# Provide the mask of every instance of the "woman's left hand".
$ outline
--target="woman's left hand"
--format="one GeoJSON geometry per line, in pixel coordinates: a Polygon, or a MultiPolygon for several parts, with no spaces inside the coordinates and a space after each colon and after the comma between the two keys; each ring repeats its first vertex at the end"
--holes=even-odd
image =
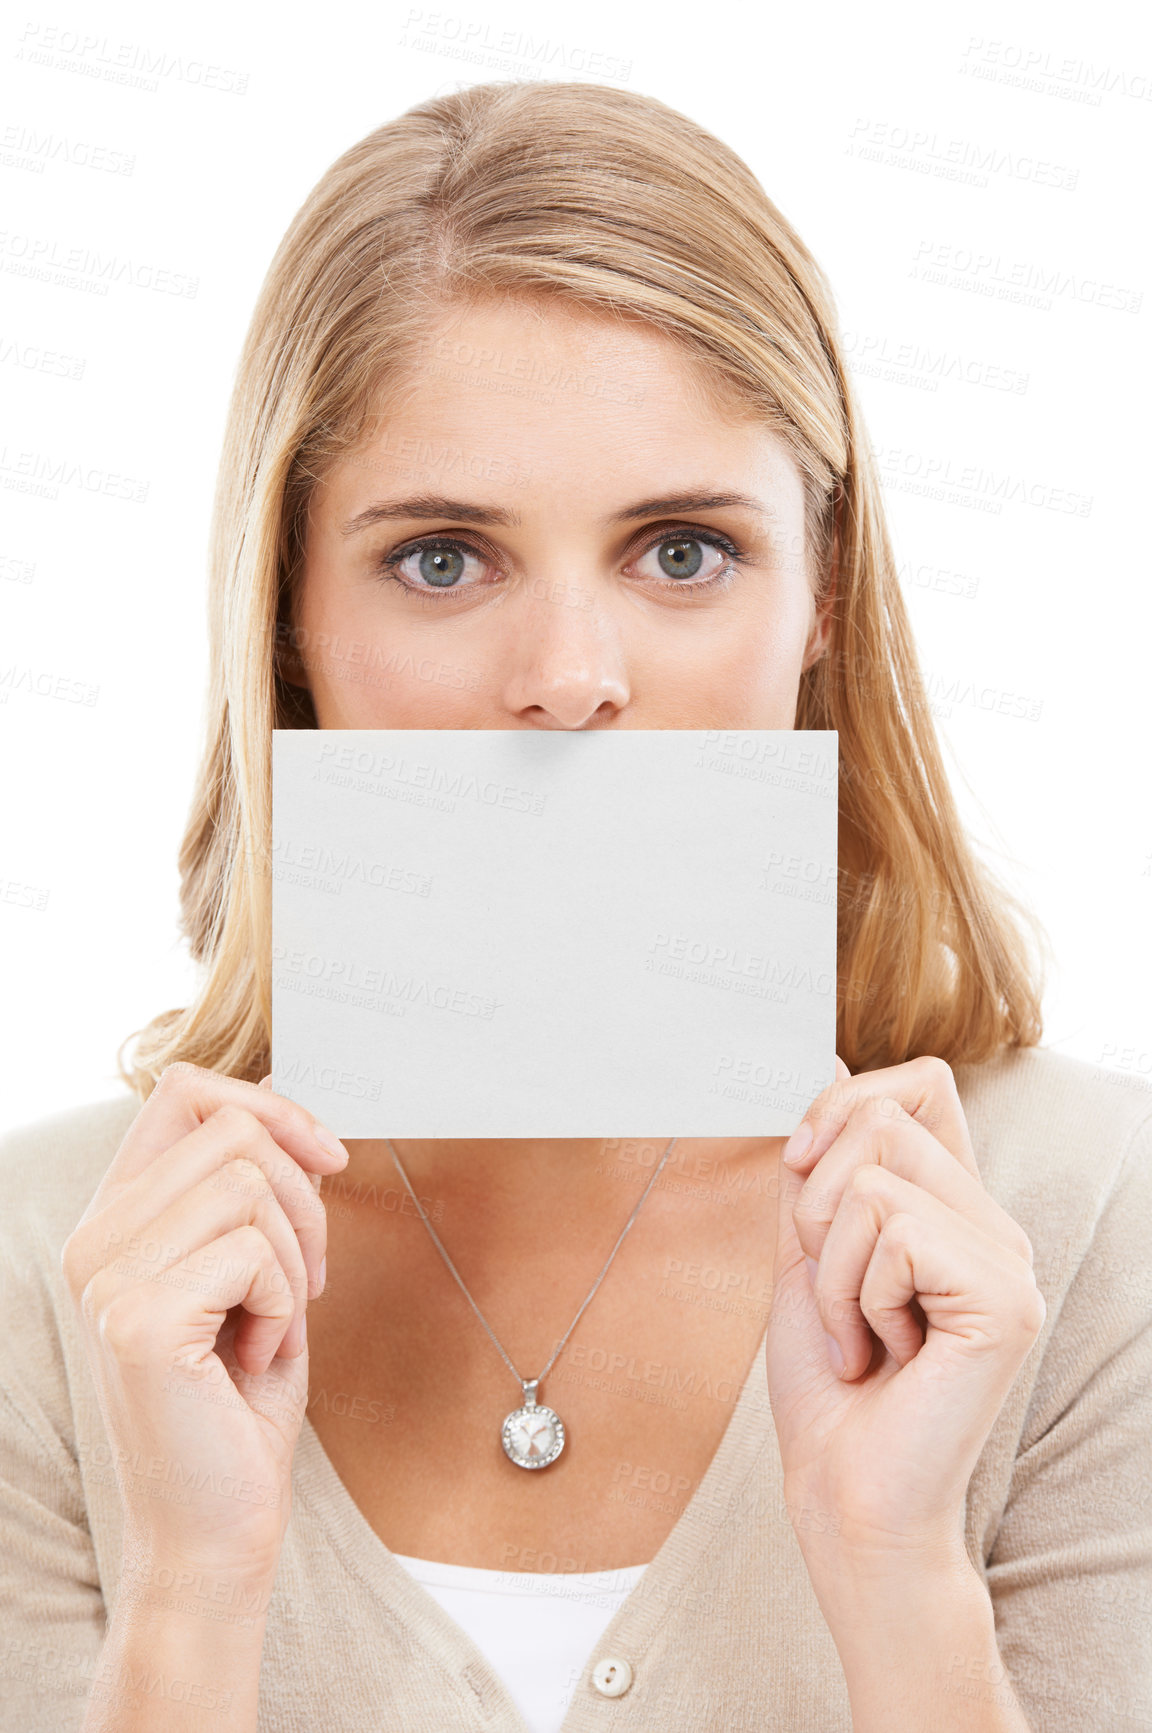
{"type": "Polygon", "coordinates": [[[1032,1273],[1032,1246],[1021,1228],[984,1189],[950,1068],[942,1060],[927,1057],[853,1077],[837,1057],[837,1080],[815,1099],[798,1128],[811,1127],[812,1141],[796,1165],[781,1164],[776,1261],[767,1340],[767,1380],[783,1464],[785,1495],[801,1544],[818,1527],[821,1558],[918,1561],[961,1556],[966,1491],[977,1459],[1014,1379],[1043,1326],[1047,1310],[1032,1273]],[[842,1377],[833,1368],[826,1330],[844,1355],[842,1377]],[[812,1288],[805,1256],[817,1260],[812,1288]]]}

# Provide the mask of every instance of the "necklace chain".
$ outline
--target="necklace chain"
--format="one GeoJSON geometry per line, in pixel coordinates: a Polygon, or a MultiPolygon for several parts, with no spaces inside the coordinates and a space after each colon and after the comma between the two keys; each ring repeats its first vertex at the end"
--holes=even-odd
{"type": "MultiPolygon", "coordinates": [[[[518,1372],[484,1317],[435,1231],[412,1186],[391,1141],[386,1138],[386,1142],[396,1166],[428,1232],[476,1315],[517,1381],[526,1388],[527,1384],[518,1372]]],[[[534,1382],[536,1386],[540,1384],[562,1351],[580,1318],[597,1291],[649,1192],[659,1175],[677,1139],[673,1138],[668,1144],[658,1164],[635,1205],[608,1258],[568,1329],[542,1371],[534,1382]]]]}

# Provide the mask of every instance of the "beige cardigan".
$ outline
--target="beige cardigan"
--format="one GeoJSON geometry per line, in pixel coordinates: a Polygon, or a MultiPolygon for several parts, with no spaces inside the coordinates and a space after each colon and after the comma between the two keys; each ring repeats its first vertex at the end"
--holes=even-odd
{"type": "MultiPolygon", "coordinates": [[[[1152,1724],[1152,1091],[1138,1082],[1038,1048],[956,1071],[983,1182],[1029,1235],[1048,1316],[987,1441],[968,1491],[968,1546],[993,1598],[1001,1655],[1034,1733],[1123,1733],[1152,1724]]],[[[59,1262],[61,1244],[83,1212],[139,1105],[132,1097],[62,1113],[11,1133],[0,1144],[3,1324],[0,1330],[0,1713],[1,1733],[62,1733],[77,1728],[118,1581],[120,1511],[113,1466],[59,1262]]],[[[782,1497],[779,1457],[759,1352],[715,1457],[680,1519],[589,1657],[563,1727],[571,1733],[851,1733],[851,1718],[840,1660],[813,1593],[782,1497]],[[607,1656],[629,1661],[632,1686],[614,1699],[594,1688],[593,1666],[607,1656]]],[[[361,1516],[306,1418],[294,1463],[293,1509],[267,1625],[260,1693],[260,1733],[525,1733],[520,1715],[483,1655],[395,1559],[361,1516]]],[[[205,1725],[227,1729],[227,1714],[205,1713],[205,1725]]],[[[953,1688],[966,1688],[961,1659],[953,1688]]]]}

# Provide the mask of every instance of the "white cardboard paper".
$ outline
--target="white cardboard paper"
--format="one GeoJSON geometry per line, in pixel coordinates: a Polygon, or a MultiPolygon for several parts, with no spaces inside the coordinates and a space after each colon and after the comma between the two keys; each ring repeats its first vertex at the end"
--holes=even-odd
{"type": "Polygon", "coordinates": [[[274,730],[272,881],[272,1084],[344,1137],[635,1137],[785,1135],[834,1076],[838,761],[835,731],[601,731],[387,730],[274,730]]]}

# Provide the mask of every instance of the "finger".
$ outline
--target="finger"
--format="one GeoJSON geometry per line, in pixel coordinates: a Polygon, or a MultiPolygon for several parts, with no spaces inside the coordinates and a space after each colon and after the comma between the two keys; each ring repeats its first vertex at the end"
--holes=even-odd
{"type": "Polygon", "coordinates": [[[1020,1293],[1036,1285],[1029,1265],[928,1192],[875,1165],[860,1168],[830,1229],[812,1281],[825,1330],[836,1338],[845,1362],[843,1379],[848,1382],[870,1368],[874,1333],[900,1367],[913,1360],[926,1344],[925,1319],[929,1329],[961,1330],[993,1344],[1002,1328],[999,1320],[1020,1309],[1020,1293]],[[919,1248],[916,1259],[908,1254],[912,1244],[919,1248]]]}
{"type": "Polygon", "coordinates": [[[855,1110],[838,1138],[804,1182],[794,1204],[795,1227],[806,1256],[819,1257],[831,1224],[858,1170],[864,1165],[882,1168],[925,1190],[1011,1251],[1031,1261],[1032,1247],[1022,1228],[989,1193],[981,1181],[962,1167],[939,1141],[901,1109],[898,1103],[880,1098],[855,1110]]]}
{"type": "MultiPolygon", "coordinates": [[[[169,1285],[172,1269],[190,1262],[196,1252],[221,1240],[227,1232],[251,1225],[258,1228],[276,1256],[280,1275],[268,1275],[266,1288],[278,1283],[292,1301],[283,1350],[286,1355],[298,1354],[308,1286],[307,1272],[296,1233],[259,1167],[244,1156],[219,1167],[176,1199],[170,1208],[151,1220],[145,1231],[128,1242],[123,1251],[110,1262],[101,1290],[110,1296],[142,1282],[169,1285]]],[[[242,1319],[236,1340],[261,1344],[269,1334],[269,1323],[254,1329],[242,1319]]]]}
{"type": "Polygon", "coordinates": [[[912,1203],[907,1194],[917,1188],[878,1166],[859,1167],[827,1232],[822,1250],[808,1270],[825,1330],[838,1343],[844,1364],[841,1376],[847,1383],[862,1374],[872,1363],[875,1335],[901,1367],[916,1355],[925,1340],[919,1322],[912,1310],[914,1290],[896,1300],[890,1293],[887,1311],[865,1316],[861,1291],[887,1216],[912,1203]]]}
{"type": "MultiPolygon", "coordinates": [[[[808,1117],[822,1100],[825,1091],[814,1100],[805,1117],[785,1142],[782,1153],[783,1159],[792,1171],[804,1164],[804,1158],[813,1138],[814,1127],[808,1117]]],[[[835,1058],[835,1078],[837,1082],[850,1079],[851,1073],[845,1061],[837,1054],[835,1058]]]]}
{"type": "Polygon", "coordinates": [[[194,1374],[210,1370],[217,1337],[231,1307],[240,1306],[260,1319],[260,1333],[244,1344],[242,1369],[255,1375],[267,1370],[292,1316],[293,1301],[274,1250],[260,1229],[246,1224],[191,1252],[187,1259],[166,1271],[163,1283],[138,1283],[126,1289],[107,1290],[115,1280],[108,1270],[98,1272],[86,1296],[86,1305],[99,1325],[99,1337],[119,1364],[150,1377],[169,1371],[177,1360],[194,1374]],[[189,1318],[189,1296],[196,1298],[189,1318]]]}
{"type": "Polygon", "coordinates": [[[983,1361],[993,1379],[1001,1383],[997,1409],[1016,1370],[1044,1324],[1047,1308],[1031,1267],[994,1244],[970,1224],[950,1215],[922,1192],[911,1202],[911,1207],[888,1211],[860,1291],[860,1307],[874,1327],[914,1296],[928,1323],[925,1345],[936,1357],[946,1349],[976,1363],[983,1361]]]}
{"type": "Polygon", "coordinates": [[[259,1120],[279,1145],[305,1170],[322,1173],[336,1171],[347,1162],[348,1154],[342,1143],[302,1106],[257,1085],[180,1062],[167,1067],[143,1108],[133,1121],[101,1185],[101,1191],[131,1180],[181,1137],[194,1130],[224,1105],[238,1106],[259,1120]]]}
{"type": "Polygon", "coordinates": [[[804,1254],[797,1237],[793,1217],[793,1204],[802,1182],[785,1170],[778,1193],[776,1243],[769,1338],[782,1356],[778,1377],[791,1389],[799,1382],[810,1389],[813,1377],[821,1388],[832,1389],[837,1382],[829,1357],[829,1343],[810,1280],[804,1268],[804,1254]],[[782,1339],[788,1343],[784,1351],[779,1346],[782,1339]]]}
{"type": "Polygon", "coordinates": [[[782,1159],[792,1171],[808,1172],[833,1144],[855,1110],[875,1100],[890,1099],[934,1136],[968,1172],[979,1177],[967,1122],[950,1067],[937,1057],[925,1056],[896,1066],[839,1078],[817,1096],[785,1146],[782,1159]]]}
{"type": "Polygon", "coordinates": [[[272,1078],[272,1074],[270,1073],[259,1081],[258,1087],[268,1089],[271,1087],[272,1078]]]}
{"type": "Polygon", "coordinates": [[[110,1249],[151,1231],[157,1219],[185,1193],[237,1157],[245,1157],[261,1170],[297,1237],[313,1292],[319,1291],[319,1271],[326,1254],[327,1221],[324,1205],[315,1193],[308,1175],[287,1155],[263,1125],[243,1108],[229,1105],[218,1109],[127,1183],[109,1192],[106,1204],[83,1219],[74,1234],[73,1260],[81,1286],[108,1257],[110,1249]]]}

